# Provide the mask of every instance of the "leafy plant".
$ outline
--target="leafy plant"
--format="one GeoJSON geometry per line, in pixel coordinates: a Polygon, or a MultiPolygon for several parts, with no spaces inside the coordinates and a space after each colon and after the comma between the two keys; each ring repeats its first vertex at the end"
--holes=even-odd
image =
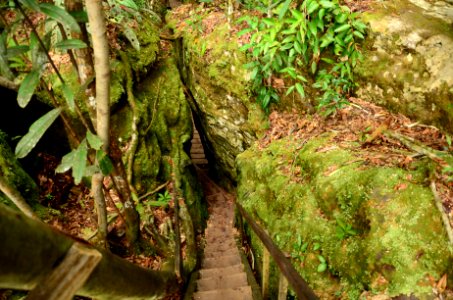
{"type": "Polygon", "coordinates": [[[320,263],[319,264],[317,268],[317,272],[321,273],[327,270],[327,262],[325,258],[321,255],[318,255],[318,259],[320,263]]]}
{"type": "Polygon", "coordinates": [[[172,197],[170,193],[167,191],[163,192],[165,193],[158,193],[158,197],[157,201],[164,202],[168,202],[170,201],[172,197]]]}
{"type": "Polygon", "coordinates": [[[291,85],[287,87],[286,95],[296,92],[304,99],[306,86],[310,81],[314,81],[313,87],[320,91],[321,95],[318,100],[318,109],[325,109],[325,113],[328,114],[347,103],[346,96],[354,86],[352,70],[362,57],[358,47],[358,40],[364,39],[366,25],[359,20],[356,13],[351,12],[347,6],[341,6],[337,0],[306,0],[294,8],[291,0],[279,0],[268,6],[267,17],[263,18],[246,16],[238,20],[247,22],[248,27],[237,34],[252,33],[250,42],[242,47],[242,51],[248,51],[252,61],[245,66],[251,71],[252,88],[257,96],[257,100],[266,111],[271,103],[278,102],[279,96],[272,84],[272,79],[282,77],[287,78],[291,85]]]}
{"type": "Polygon", "coordinates": [[[342,240],[347,238],[351,236],[353,236],[357,234],[357,233],[358,232],[353,229],[351,224],[347,224],[342,221],[341,219],[337,218],[337,222],[336,233],[337,237],[342,240]]]}

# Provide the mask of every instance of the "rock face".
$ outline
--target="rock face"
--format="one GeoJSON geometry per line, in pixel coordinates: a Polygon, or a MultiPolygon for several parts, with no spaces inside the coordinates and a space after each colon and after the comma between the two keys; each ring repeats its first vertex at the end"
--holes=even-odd
{"type": "MultiPolygon", "coordinates": [[[[208,31],[200,32],[185,23],[196,24],[196,20],[188,19],[182,23],[173,26],[178,35],[182,36],[183,44],[179,52],[183,79],[193,97],[191,104],[192,109],[196,115],[200,133],[206,138],[205,142],[208,158],[218,173],[226,176],[233,180],[237,177],[234,162],[237,155],[249,147],[256,138],[256,133],[259,129],[255,122],[263,119],[263,114],[250,98],[247,89],[247,74],[243,66],[245,62],[245,54],[239,51],[238,43],[234,34],[230,34],[224,13],[214,12],[207,15],[202,21],[198,20],[198,24],[203,28],[203,24],[213,22],[220,25],[216,25],[208,31]]],[[[174,23],[170,16],[169,23],[174,23]]],[[[183,5],[180,9],[184,9],[183,5]]]]}
{"type": "MultiPolygon", "coordinates": [[[[268,231],[281,249],[290,254],[295,266],[321,299],[359,299],[360,295],[381,295],[383,299],[400,295],[412,295],[420,299],[428,299],[432,294],[429,276],[438,279],[447,272],[451,277],[453,257],[444,228],[430,189],[423,184],[425,166],[408,171],[395,167],[380,167],[364,164],[360,157],[346,148],[344,144],[340,146],[335,143],[335,134],[324,134],[309,141],[300,149],[300,143],[290,137],[275,141],[263,150],[253,146],[237,157],[238,178],[238,200],[268,231]],[[294,161],[290,166],[287,161],[294,161]]],[[[255,258],[261,260],[261,245],[252,234],[252,248],[257,251],[255,258]]]]}
{"type": "Polygon", "coordinates": [[[372,5],[372,9],[364,15],[364,20],[369,22],[369,34],[364,51],[365,60],[356,71],[356,75],[361,87],[358,91],[358,95],[362,98],[402,113],[416,120],[441,127],[449,132],[453,132],[453,109],[450,102],[453,97],[453,31],[451,30],[453,22],[453,1],[400,0],[398,1],[379,1],[372,5]]]}

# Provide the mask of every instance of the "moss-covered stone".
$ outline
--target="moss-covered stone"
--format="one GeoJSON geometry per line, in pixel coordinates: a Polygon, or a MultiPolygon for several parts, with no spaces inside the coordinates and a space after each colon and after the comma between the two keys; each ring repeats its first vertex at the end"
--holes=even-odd
{"type": "Polygon", "coordinates": [[[361,86],[357,94],[364,99],[382,105],[425,123],[435,124],[453,133],[453,109],[450,102],[453,96],[453,35],[451,29],[451,25],[453,21],[453,5],[448,3],[439,1],[433,4],[423,0],[401,0],[397,1],[381,1],[374,3],[372,9],[362,17],[369,23],[369,35],[363,51],[365,60],[356,70],[357,78],[361,86]]]}
{"type": "MultiPolygon", "coordinates": [[[[420,299],[428,299],[432,294],[429,276],[439,279],[443,274],[451,272],[453,257],[442,221],[430,189],[420,182],[420,173],[416,166],[410,171],[394,167],[375,167],[362,164],[361,153],[336,146],[332,134],[325,134],[306,143],[299,152],[295,152],[299,145],[289,137],[272,143],[263,151],[254,146],[238,156],[237,162],[238,176],[238,201],[261,222],[282,250],[292,254],[295,267],[322,299],[357,299],[365,291],[392,296],[413,294],[420,299]],[[317,272],[321,261],[320,256],[326,260],[328,268],[326,272],[317,272]],[[295,175],[293,170],[301,167],[301,175],[295,175]],[[287,169],[289,165],[293,166],[292,170],[287,169]]],[[[262,247],[252,234],[252,245],[254,249],[262,247]]]]}
{"type": "MultiPolygon", "coordinates": [[[[4,177],[9,185],[19,191],[20,193],[30,206],[36,206],[38,203],[39,192],[36,184],[30,176],[25,172],[12,151],[6,140],[6,134],[0,131],[0,176],[4,177]]],[[[12,207],[15,207],[13,203],[0,191],[0,202],[12,207]]]]}
{"type": "Polygon", "coordinates": [[[217,24],[207,32],[203,32],[202,19],[217,19],[224,18],[223,14],[216,12],[209,12],[201,18],[197,13],[185,20],[186,26],[177,26],[178,21],[169,14],[167,21],[177,34],[183,38],[183,45],[179,54],[182,61],[181,66],[182,76],[194,99],[190,106],[199,119],[201,126],[200,130],[207,140],[207,156],[218,174],[224,175],[234,180],[236,176],[234,160],[237,155],[249,147],[263,129],[262,124],[266,122],[264,114],[249,96],[248,85],[248,74],[243,66],[246,61],[245,54],[239,50],[238,38],[229,32],[227,22],[214,22],[217,24]]]}

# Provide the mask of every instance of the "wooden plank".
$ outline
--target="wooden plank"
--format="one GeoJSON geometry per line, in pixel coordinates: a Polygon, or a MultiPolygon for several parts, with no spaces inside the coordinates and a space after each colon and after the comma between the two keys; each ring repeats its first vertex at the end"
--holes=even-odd
{"type": "Polygon", "coordinates": [[[205,157],[204,153],[198,154],[200,153],[191,153],[191,158],[194,159],[204,159],[205,157]]]}
{"type": "Polygon", "coordinates": [[[70,300],[84,284],[94,269],[98,264],[102,258],[102,254],[96,250],[82,245],[78,243],[74,243],[68,251],[64,259],[48,276],[44,277],[28,295],[27,300],[38,300],[42,299],[51,300],[70,300]]]}
{"type": "Polygon", "coordinates": [[[272,240],[263,229],[258,226],[258,225],[244,209],[240,204],[236,202],[236,205],[239,211],[267,249],[279,268],[281,273],[286,277],[289,283],[299,299],[306,299],[310,300],[315,299],[319,299],[305,281],[294,268],[291,263],[288,259],[273,242],[272,240]]]}

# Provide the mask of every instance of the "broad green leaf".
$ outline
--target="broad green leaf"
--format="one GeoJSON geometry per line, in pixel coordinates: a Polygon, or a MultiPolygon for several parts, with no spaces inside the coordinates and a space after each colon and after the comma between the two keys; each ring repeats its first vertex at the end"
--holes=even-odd
{"type": "Polygon", "coordinates": [[[242,30],[237,33],[238,38],[239,37],[252,31],[254,30],[251,28],[246,28],[242,30]]]}
{"type": "Polygon", "coordinates": [[[311,68],[312,74],[315,74],[317,69],[317,64],[314,60],[311,65],[311,68]]]}
{"type": "Polygon", "coordinates": [[[309,4],[311,5],[308,5],[307,9],[307,13],[310,15],[316,10],[318,9],[320,5],[315,1],[314,1],[309,4]]]}
{"type": "Polygon", "coordinates": [[[363,39],[365,38],[363,34],[359,31],[354,31],[353,34],[358,37],[358,38],[363,39]]]}
{"type": "Polygon", "coordinates": [[[61,112],[61,108],[55,108],[47,113],[36,121],[31,125],[27,134],[21,138],[16,147],[15,152],[16,157],[22,158],[29,154],[32,149],[33,149],[44,134],[51,125],[57,118],[61,112]]]}
{"type": "Polygon", "coordinates": [[[14,57],[18,56],[25,53],[31,49],[28,46],[24,45],[20,45],[18,46],[13,46],[8,48],[7,51],[7,57],[8,59],[14,57]]]}
{"type": "Polygon", "coordinates": [[[287,96],[293,92],[295,88],[294,84],[293,86],[289,87],[286,93],[286,97],[287,96]]]}
{"type": "Polygon", "coordinates": [[[29,73],[28,73],[22,82],[19,88],[18,93],[17,100],[20,107],[22,108],[26,107],[34,93],[35,90],[39,83],[40,77],[40,72],[37,70],[33,70],[29,73]]]}
{"type": "Polygon", "coordinates": [[[340,26],[337,28],[335,30],[336,33],[342,32],[350,28],[350,24],[345,24],[341,26],[340,26]]]}
{"type": "Polygon", "coordinates": [[[72,31],[77,32],[81,32],[80,28],[76,20],[65,10],[59,7],[49,3],[40,3],[39,6],[42,12],[51,18],[64,25],[69,27],[72,31]]]}
{"type": "Polygon", "coordinates": [[[75,184],[79,184],[81,182],[82,178],[85,174],[86,167],[87,163],[87,157],[88,149],[86,139],[84,139],[76,150],[74,156],[74,162],[72,168],[72,173],[74,180],[75,184]]]}
{"type": "Polygon", "coordinates": [[[86,134],[86,137],[90,147],[96,150],[100,150],[103,144],[102,140],[96,135],[92,133],[88,130],[86,134]]]}
{"type": "Polygon", "coordinates": [[[348,18],[348,14],[346,13],[342,13],[338,14],[335,18],[336,22],[340,24],[344,23],[347,19],[348,18]]]}
{"type": "Polygon", "coordinates": [[[33,0],[19,0],[20,3],[26,7],[37,12],[40,12],[40,7],[37,1],[33,0]]]}
{"type": "Polygon", "coordinates": [[[79,23],[88,23],[88,17],[86,12],[84,11],[72,11],[68,13],[79,23]]]}
{"type": "Polygon", "coordinates": [[[326,271],[327,267],[327,264],[323,263],[322,263],[318,265],[317,272],[321,273],[325,271],[326,271]]]}
{"type": "Polygon", "coordinates": [[[318,258],[321,263],[326,263],[326,260],[323,256],[319,255],[318,254],[318,258]]]}
{"type": "Polygon", "coordinates": [[[305,92],[303,87],[300,83],[296,83],[295,85],[296,89],[302,98],[305,98],[305,92]]]}
{"type": "Polygon", "coordinates": [[[279,17],[279,19],[283,19],[283,18],[288,10],[290,5],[292,1],[293,0],[286,0],[281,6],[279,12],[278,11],[279,17]]]}
{"type": "Polygon", "coordinates": [[[56,169],[55,172],[59,173],[63,173],[71,169],[73,165],[74,161],[75,153],[76,155],[76,150],[73,150],[64,156],[63,157],[61,162],[56,169]]]}
{"type": "Polygon", "coordinates": [[[61,50],[78,49],[82,49],[87,47],[86,43],[78,39],[68,39],[63,41],[62,41],[55,44],[54,47],[57,49],[61,50]]]}
{"type": "Polygon", "coordinates": [[[321,6],[325,8],[334,8],[335,6],[335,4],[331,1],[323,0],[325,1],[320,1],[321,6]]]}
{"type": "Polygon", "coordinates": [[[316,36],[317,34],[317,27],[315,22],[312,21],[308,23],[308,27],[310,32],[311,32],[313,36],[316,36]]]}
{"type": "Polygon", "coordinates": [[[74,96],[75,98],[74,92],[67,84],[63,84],[62,87],[63,95],[67,104],[69,109],[73,112],[75,111],[75,107],[74,96]]]}
{"type": "Polygon", "coordinates": [[[113,170],[113,164],[110,159],[108,155],[104,152],[102,150],[98,150],[96,153],[96,157],[98,165],[103,175],[106,176],[110,174],[113,170]]]}
{"type": "Polygon", "coordinates": [[[138,11],[139,9],[139,8],[133,0],[122,0],[118,1],[118,3],[127,7],[138,11]]]}

